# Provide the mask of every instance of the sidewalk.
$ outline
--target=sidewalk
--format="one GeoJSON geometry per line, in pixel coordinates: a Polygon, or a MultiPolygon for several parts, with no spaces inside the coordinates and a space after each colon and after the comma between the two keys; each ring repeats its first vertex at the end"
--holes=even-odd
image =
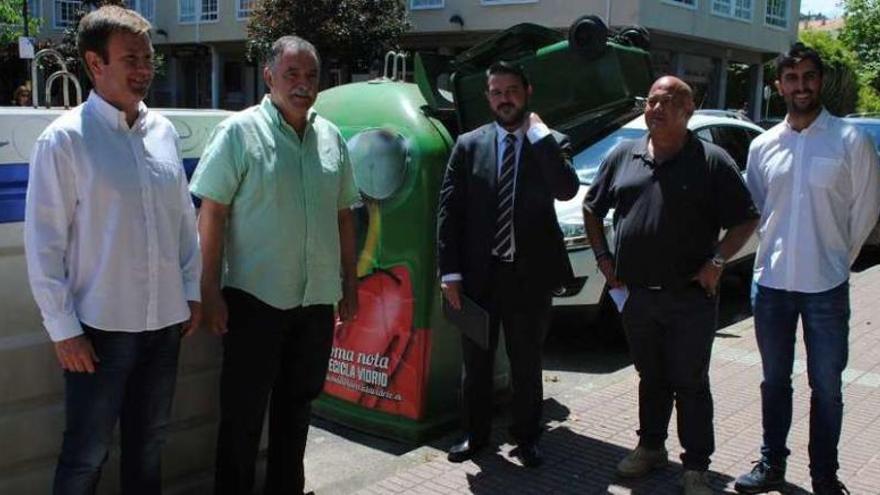
{"type": "MultiPolygon", "coordinates": [[[[670,466],[645,479],[631,482],[617,478],[614,473],[616,462],[637,443],[637,377],[630,366],[626,378],[563,403],[548,401],[545,410],[549,421],[541,446],[546,462],[538,469],[523,469],[509,454],[511,448],[503,428],[496,428],[492,444],[499,445],[497,453],[486,452],[470,463],[450,464],[440,452],[416,466],[408,467],[379,482],[358,491],[359,495],[472,493],[477,494],[547,494],[551,493],[604,494],[656,494],[679,493],[677,482],[681,467],[677,461],[680,453],[674,418],[670,427],[670,466]]],[[[849,366],[844,375],[844,427],[840,445],[841,477],[853,494],[872,495],[880,493],[880,333],[880,272],[879,266],[854,275],[851,281],[852,311],[849,366]]],[[[711,373],[715,410],[716,450],[711,468],[713,484],[719,492],[732,493],[733,478],[751,469],[751,461],[757,460],[761,437],[760,393],[761,365],[753,334],[753,319],[748,319],[719,331],[714,347],[711,373]]],[[[807,381],[802,339],[799,338],[794,380],[795,398],[792,430],[789,439],[790,456],[787,478],[791,485],[787,494],[810,493],[807,451],[810,391],[807,381]]],[[[552,379],[545,371],[545,380],[552,379]]]]}

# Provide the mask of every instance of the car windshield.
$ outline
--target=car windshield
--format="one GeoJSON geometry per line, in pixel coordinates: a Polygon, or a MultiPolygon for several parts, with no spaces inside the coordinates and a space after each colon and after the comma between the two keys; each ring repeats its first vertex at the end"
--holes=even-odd
{"type": "Polygon", "coordinates": [[[582,184],[590,184],[596,175],[601,164],[610,151],[622,140],[639,138],[645,135],[646,130],[642,129],[628,128],[621,128],[576,154],[573,159],[575,169],[582,184]]]}
{"type": "Polygon", "coordinates": [[[880,155],[880,124],[871,124],[859,123],[855,125],[868,134],[872,140],[877,151],[880,155]]]}

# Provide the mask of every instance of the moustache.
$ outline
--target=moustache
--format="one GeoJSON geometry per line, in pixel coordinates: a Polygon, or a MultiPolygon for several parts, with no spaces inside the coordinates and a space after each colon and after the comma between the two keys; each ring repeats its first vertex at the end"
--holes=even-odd
{"type": "Polygon", "coordinates": [[[312,97],[312,92],[306,89],[294,89],[290,94],[297,97],[308,98],[312,97]]]}

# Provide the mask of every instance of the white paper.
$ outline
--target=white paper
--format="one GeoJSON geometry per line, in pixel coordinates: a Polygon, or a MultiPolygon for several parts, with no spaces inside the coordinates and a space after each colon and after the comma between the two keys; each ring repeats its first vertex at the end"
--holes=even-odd
{"type": "Polygon", "coordinates": [[[34,44],[35,38],[21,36],[18,41],[19,55],[20,59],[33,59],[35,54],[34,44]]]}
{"type": "Polygon", "coordinates": [[[609,290],[609,294],[612,298],[619,312],[622,312],[629,295],[629,292],[626,286],[616,288],[612,288],[609,290]]]}

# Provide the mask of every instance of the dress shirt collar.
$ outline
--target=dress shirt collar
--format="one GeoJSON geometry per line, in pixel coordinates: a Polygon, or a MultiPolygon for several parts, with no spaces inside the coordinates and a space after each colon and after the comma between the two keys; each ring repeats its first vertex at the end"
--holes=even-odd
{"type": "Polygon", "coordinates": [[[517,144],[522,143],[526,130],[527,122],[524,122],[523,125],[513,132],[509,131],[503,127],[496,121],[494,123],[497,135],[497,142],[500,143],[504,142],[505,139],[508,134],[514,134],[517,139],[517,144]]]}
{"type": "MultiPolygon", "coordinates": [[[[260,104],[261,109],[265,112],[272,124],[283,129],[296,134],[295,130],[293,128],[283,117],[281,113],[271,100],[270,95],[266,94],[260,104]]],[[[310,108],[307,115],[306,133],[313,124],[317,114],[314,108],[310,108]]]]}
{"type": "Polygon", "coordinates": [[[138,109],[138,115],[133,125],[129,128],[126,118],[125,112],[121,111],[101,97],[96,91],[92,90],[86,103],[87,107],[96,113],[102,119],[114,130],[121,130],[125,131],[142,129],[148,109],[143,101],[139,102],[138,109]]]}
{"type": "Polygon", "coordinates": [[[826,130],[830,124],[831,114],[823,107],[819,114],[809,126],[799,131],[797,131],[790,126],[788,114],[783,122],[783,131],[796,133],[801,132],[811,132],[814,130],[826,130]]]}

